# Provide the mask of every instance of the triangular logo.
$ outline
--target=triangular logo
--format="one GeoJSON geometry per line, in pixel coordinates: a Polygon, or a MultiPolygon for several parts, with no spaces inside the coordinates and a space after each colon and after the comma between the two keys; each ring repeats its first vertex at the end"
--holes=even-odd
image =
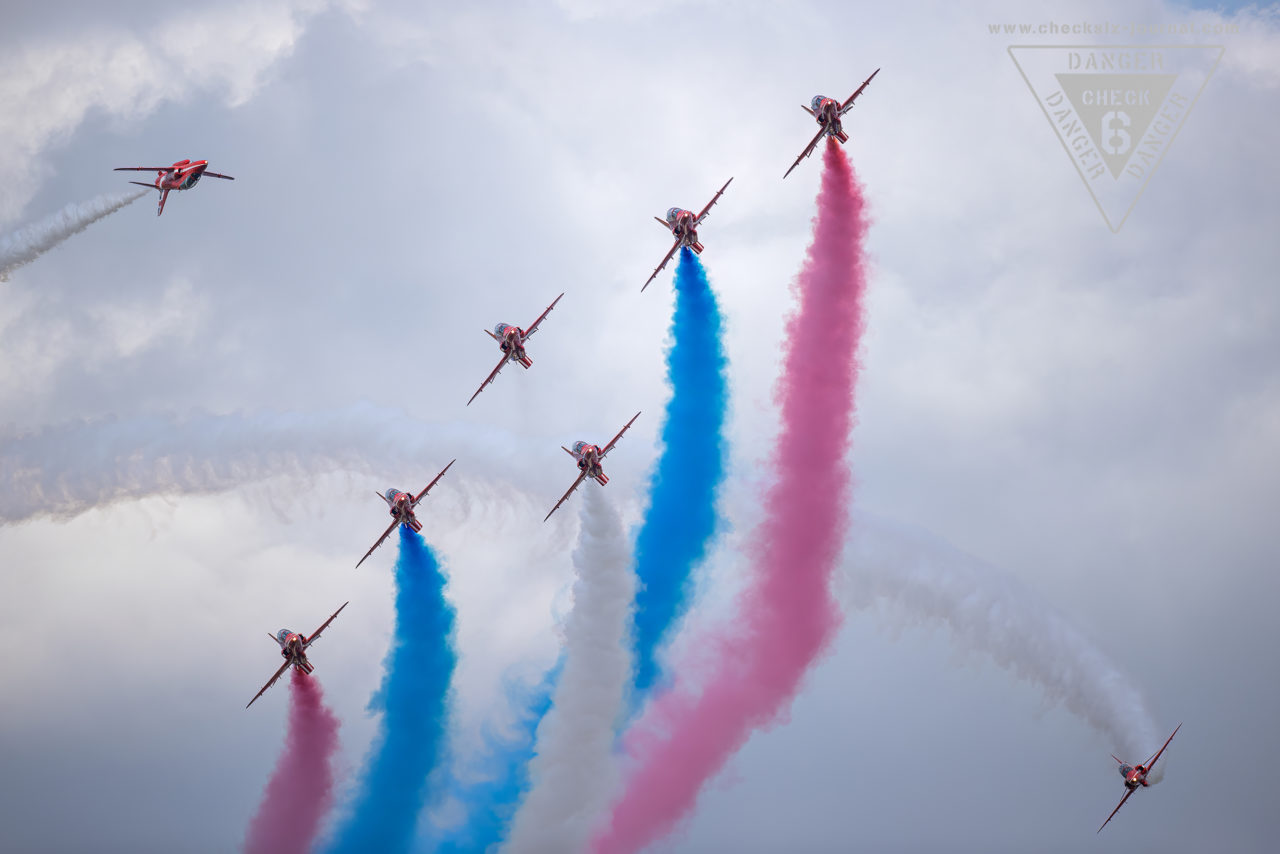
{"type": "Polygon", "coordinates": [[[1223,54],[1223,46],[1073,46],[1009,46],[1009,53],[1088,189],[1111,231],[1117,232],[1121,229],[1183,124],[1223,54]]]}

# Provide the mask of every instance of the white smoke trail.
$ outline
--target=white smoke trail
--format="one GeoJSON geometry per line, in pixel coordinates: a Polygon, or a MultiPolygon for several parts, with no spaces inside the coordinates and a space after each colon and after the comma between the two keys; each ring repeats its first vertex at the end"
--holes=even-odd
{"type": "MultiPolygon", "coordinates": [[[[388,409],[364,405],[331,412],[169,416],[73,422],[22,435],[0,436],[0,525],[42,515],[66,518],[107,503],[161,494],[211,494],[279,475],[312,475],[336,470],[399,473],[411,468],[428,476],[438,470],[445,453],[467,463],[463,474],[501,478],[500,488],[476,491],[476,501],[488,501],[525,491],[509,480],[519,469],[508,464],[527,443],[497,428],[465,424],[429,424],[388,409]]],[[[1107,738],[1121,757],[1133,763],[1147,758],[1168,736],[1156,729],[1146,702],[1136,684],[1062,614],[1007,575],[927,535],[865,515],[855,518],[855,534],[845,556],[844,599],[850,608],[877,609],[904,622],[947,625],[958,648],[986,656],[1013,675],[1039,686],[1049,703],[1058,702],[1107,738]]],[[[585,576],[578,581],[579,602],[593,591],[585,576]]],[[[589,487],[583,515],[601,495],[589,487]]],[[[1166,769],[1167,753],[1150,779],[1155,783],[1166,769]]],[[[625,611],[630,596],[625,594],[612,603],[625,611]]],[[[588,527],[584,522],[582,555],[586,555],[588,527]]]]}
{"type": "Polygon", "coordinates": [[[862,515],[855,520],[855,534],[845,555],[844,597],[848,605],[861,609],[881,608],[909,623],[941,623],[949,629],[955,646],[987,656],[1000,667],[1040,688],[1049,704],[1059,703],[1105,737],[1123,759],[1140,762],[1163,743],[1141,691],[1091,640],[1070,624],[1066,617],[1014,579],[930,537],[862,515]]]}
{"type": "Polygon", "coordinates": [[[616,509],[594,484],[584,486],[580,540],[572,558],[577,576],[573,588],[574,604],[564,624],[564,665],[551,708],[537,729],[534,758],[530,764],[531,789],[514,818],[508,851],[541,853],[583,851],[599,816],[609,806],[619,781],[612,753],[616,728],[630,672],[630,654],[625,640],[634,586],[630,550],[616,509]]]}
{"type": "Polygon", "coordinates": [[[92,224],[142,197],[148,190],[140,189],[100,196],[87,202],[69,204],[61,210],[40,221],[24,226],[0,239],[0,281],[7,281],[10,272],[33,261],[70,237],[84,230],[92,224]]]}
{"type": "Polygon", "coordinates": [[[0,436],[0,523],[15,522],[38,515],[67,518],[110,502],[167,494],[212,494],[276,476],[308,476],[334,471],[372,471],[402,477],[409,470],[425,476],[434,474],[450,456],[466,457],[468,476],[498,470],[507,462],[499,456],[505,448],[518,448],[520,444],[500,430],[472,425],[423,423],[394,410],[365,405],[318,413],[194,414],[184,418],[162,416],[71,422],[16,436],[0,436]]]}

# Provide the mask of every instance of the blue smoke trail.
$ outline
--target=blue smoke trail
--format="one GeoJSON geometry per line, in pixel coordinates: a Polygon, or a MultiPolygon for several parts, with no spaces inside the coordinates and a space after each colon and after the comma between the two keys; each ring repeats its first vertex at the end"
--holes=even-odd
{"type": "Polygon", "coordinates": [[[515,810],[530,786],[528,767],[534,753],[536,729],[551,705],[552,695],[563,664],[563,658],[532,689],[513,680],[506,687],[508,707],[518,710],[514,733],[502,734],[487,731],[484,735],[485,749],[473,766],[482,780],[469,785],[456,781],[452,785],[453,795],[462,805],[466,818],[462,825],[449,831],[441,842],[432,849],[439,854],[465,854],[469,852],[486,852],[505,841],[515,810]]]}
{"type": "Polygon", "coordinates": [[[700,261],[691,250],[683,248],[675,277],[676,303],[671,329],[673,342],[667,356],[668,380],[672,388],[661,436],[664,448],[650,483],[650,504],[635,545],[638,584],[633,627],[636,656],[633,702],[638,703],[660,677],[655,651],[674,622],[683,612],[691,570],[704,556],[718,525],[716,498],[725,472],[724,426],[727,400],[725,356],[721,340],[722,322],[717,304],[700,261]]]}
{"type": "Polygon", "coordinates": [[[445,581],[433,551],[418,534],[401,525],[396,567],[396,620],[391,647],[384,663],[384,680],[370,702],[369,711],[381,711],[384,715],[351,807],[340,822],[328,850],[334,854],[408,851],[426,798],[428,777],[442,756],[447,713],[447,695],[457,659],[453,644],[454,610],[444,597],[445,581]]]}

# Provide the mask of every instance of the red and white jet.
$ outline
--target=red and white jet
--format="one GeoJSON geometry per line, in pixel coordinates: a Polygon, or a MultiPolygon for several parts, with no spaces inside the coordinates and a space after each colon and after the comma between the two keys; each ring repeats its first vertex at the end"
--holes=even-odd
{"type": "Polygon", "coordinates": [[[532,366],[532,361],[527,355],[524,344],[537,330],[542,322],[563,296],[562,292],[526,330],[516,326],[503,323],[498,323],[492,332],[484,330],[486,334],[498,342],[503,354],[501,360],[469,400],[468,406],[488,384],[492,382],[504,366],[510,361],[518,362],[526,369],[532,366]]]}
{"type": "Polygon", "coordinates": [[[169,192],[173,190],[187,190],[193,188],[201,178],[206,176],[228,180],[235,180],[232,176],[207,171],[208,164],[206,160],[193,161],[186,159],[175,162],[171,167],[118,167],[112,171],[154,171],[158,174],[152,184],[135,181],[129,181],[137,185],[157,189],[160,193],[157,215],[162,214],[169,192]]]}
{"type": "Polygon", "coordinates": [[[350,602],[346,602],[313,633],[309,637],[283,628],[274,635],[268,634],[280,647],[280,651],[285,660],[279,669],[247,705],[246,709],[273,685],[291,665],[303,674],[311,674],[314,669],[306,654],[307,648],[318,639],[323,631],[350,602]]]}
{"type": "Polygon", "coordinates": [[[1180,728],[1180,723],[1166,742],[1147,762],[1134,766],[1130,766],[1112,754],[1113,758],[1119,763],[1119,771],[1124,779],[1124,785],[1127,790],[1121,801],[1098,830],[1099,833],[1121,808],[1132,794],[1140,788],[1149,786],[1148,777],[1153,766],[1167,747],[1180,728]]]}
{"type": "Polygon", "coordinates": [[[562,446],[562,450],[574,457],[580,472],[576,480],[546,516],[544,522],[563,504],[585,479],[589,477],[595,480],[602,486],[608,483],[609,479],[605,474],[602,467],[602,460],[613,448],[641,413],[637,412],[635,416],[625,425],[611,441],[602,448],[582,441],[575,442],[571,450],[562,446]]]}
{"type": "Polygon", "coordinates": [[[394,488],[388,488],[385,493],[375,493],[387,503],[393,520],[389,526],[357,564],[356,569],[388,538],[398,525],[404,525],[416,532],[421,532],[422,526],[414,512],[415,508],[456,461],[455,458],[417,495],[398,491],[394,488]]]}
{"type": "Polygon", "coordinates": [[[675,238],[675,243],[642,287],[642,293],[679,249],[686,246],[696,253],[701,254],[704,248],[698,239],[697,228],[707,217],[711,208],[727,188],[733,179],[732,177],[716,193],[711,200],[696,216],[690,211],[675,207],[668,209],[665,220],[654,217],[656,221],[671,231],[675,238]]]}
{"type": "Polygon", "coordinates": [[[802,106],[821,126],[817,134],[805,148],[784,175],[784,180],[801,161],[811,155],[818,143],[824,135],[836,138],[842,144],[848,141],[848,136],[843,130],[841,119],[853,106],[857,98],[867,87],[880,70],[879,68],[843,103],[818,94],[812,98],[810,106],[802,106]]]}

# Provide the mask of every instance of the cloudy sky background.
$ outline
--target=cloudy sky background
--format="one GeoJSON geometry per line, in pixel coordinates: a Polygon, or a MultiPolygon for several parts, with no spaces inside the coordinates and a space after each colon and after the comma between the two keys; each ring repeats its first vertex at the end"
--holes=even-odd
{"type": "MultiPolygon", "coordinates": [[[[574,475],[558,445],[607,439],[637,409],[645,412],[611,460],[609,493],[636,522],[664,398],[662,348],[672,304],[667,273],[641,297],[639,287],[670,243],[650,219],[672,205],[699,208],[731,174],[736,179],[704,228],[705,263],[726,315],[733,476],[723,504],[734,523],[700,587],[699,615],[725,613],[776,422],[771,396],[789,287],[807,245],[819,162],[779,179],[813,129],[797,108],[817,91],[843,98],[877,66],[884,69],[852,115],[849,153],[871,199],[873,276],[853,464],[861,531],[897,524],[920,532],[920,548],[966,553],[1050,602],[1136,680],[1165,733],[1184,720],[1162,785],[1135,796],[1099,839],[1093,832],[1123,793],[1105,739],[982,657],[963,654],[944,629],[891,613],[851,612],[837,645],[811,674],[786,723],[753,739],[702,799],[694,820],[657,850],[1071,851],[1136,844],[1165,851],[1268,851],[1276,834],[1274,767],[1280,761],[1275,517],[1280,506],[1280,356],[1275,144],[1280,65],[1276,10],[1221,13],[1162,3],[938,6],[681,2],[478,3],[424,12],[418,3],[173,4],[138,1],[106,5],[6,4],[0,42],[0,233],[126,184],[110,168],[204,158],[236,179],[173,195],[159,220],[150,194],[0,283],[0,416],[5,453],[31,447],[69,482],[103,477],[102,419],[113,419],[143,455],[159,446],[210,463],[160,495],[21,520],[0,529],[0,847],[16,850],[231,850],[238,844],[281,744],[286,693],[242,709],[276,665],[264,632],[313,629],[345,599],[353,603],[313,652],[318,674],[343,721],[343,768],[358,769],[373,728],[364,712],[390,635],[392,549],[351,568],[386,522],[373,490],[421,488],[451,457],[460,458],[423,517],[446,562],[459,615],[458,741],[500,715],[503,677],[536,677],[557,655],[556,617],[565,610],[578,509],[539,521],[574,475]],[[988,23],[1103,20],[1212,23],[1226,13],[1240,33],[1170,41],[1225,46],[1222,61],[1122,232],[1110,233],[1005,50],[1011,42],[1065,43],[989,34],[988,23]],[[526,325],[562,290],[567,294],[531,346],[532,371],[507,371],[468,408],[463,405],[498,355],[483,330],[500,320],[526,325]]],[[[13,481],[6,507],[41,505],[13,481]]]]}

